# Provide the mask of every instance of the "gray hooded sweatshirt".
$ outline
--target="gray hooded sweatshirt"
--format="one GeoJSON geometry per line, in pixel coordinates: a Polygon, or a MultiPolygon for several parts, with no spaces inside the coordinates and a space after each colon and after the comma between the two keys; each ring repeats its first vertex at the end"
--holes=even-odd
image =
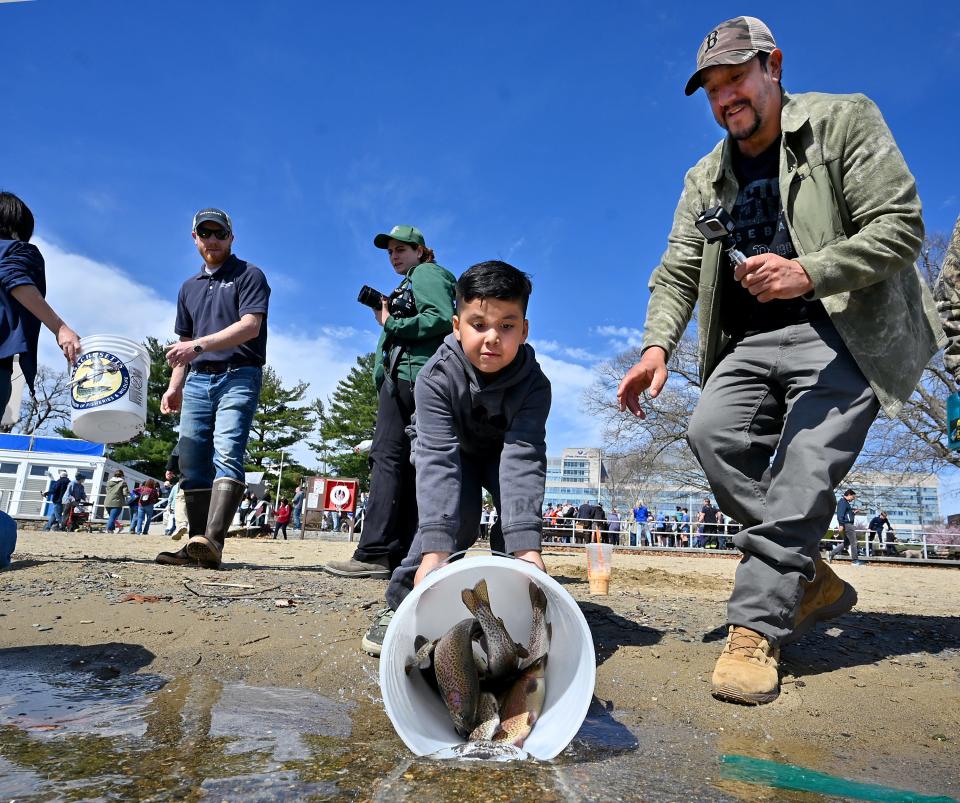
{"type": "Polygon", "coordinates": [[[483,377],[467,359],[458,341],[451,333],[420,372],[415,387],[416,412],[412,426],[412,458],[416,467],[416,483],[422,552],[452,552],[461,523],[460,506],[463,463],[493,461],[499,465],[500,519],[507,552],[540,548],[546,465],[545,426],[551,403],[551,386],[536,360],[534,350],[524,343],[513,362],[492,378],[483,377]]]}

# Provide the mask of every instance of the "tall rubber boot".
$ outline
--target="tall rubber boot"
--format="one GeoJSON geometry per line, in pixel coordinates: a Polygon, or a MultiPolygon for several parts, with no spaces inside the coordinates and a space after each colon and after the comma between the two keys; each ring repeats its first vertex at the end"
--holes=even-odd
{"type": "Polygon", "coordinates": [[[206,529],[205,533],[192,536],[185,547],[186,553],[198,563],[220,567],[225,536],[246,490],[246,483],[225,477],[214,480],[206,529]]]}
{"type": "MultiPolygon", "coordinates": [[[[199,535],[205,532],[211,501],[212,489],[181,490],[187,510],[187,519],[190,536],[199,535]]],[[[158,564],[179,566],[190,565],[208,568],[218,568],[219,562],[212,566],[201,563],[190,557],[185,547],[175,552],[166,551],[158,554],[155,560],[158,564]]]]}

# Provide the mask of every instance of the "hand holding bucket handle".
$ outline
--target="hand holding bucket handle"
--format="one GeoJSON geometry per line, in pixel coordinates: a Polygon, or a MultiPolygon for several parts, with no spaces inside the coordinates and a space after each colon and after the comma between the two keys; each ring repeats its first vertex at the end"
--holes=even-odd
{"type": "Polygon", "coordinates": [[[59,328],[56,332],[56,338],[58,346],[60,347],[71,369],[75,365],[76,361],[82,350],[79,335],[65,323],[61,321],[59,328]]]}

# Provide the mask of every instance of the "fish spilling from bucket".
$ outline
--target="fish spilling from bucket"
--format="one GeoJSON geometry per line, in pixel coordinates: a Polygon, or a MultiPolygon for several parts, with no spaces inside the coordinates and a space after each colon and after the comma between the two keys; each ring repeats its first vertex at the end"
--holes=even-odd
{"type": "Polygon", "coordinates": [[[470,742],[492,742],[522,747],[542,713],[546,691],[545,674],[552,630],[546,619],[547,599],[542,589],[532,580],[529,584],[532,619],[531,631],[525,645],[514,641],[502,619],[494,614],[485,579],[480,579],[473,588],[463,589],[461,597],[472,617],[460,621],[435,641],[418,634],[413,645],[414,651],[405,668],[408,675],[416,668],[443,700],[457,733],[470,742]]]}

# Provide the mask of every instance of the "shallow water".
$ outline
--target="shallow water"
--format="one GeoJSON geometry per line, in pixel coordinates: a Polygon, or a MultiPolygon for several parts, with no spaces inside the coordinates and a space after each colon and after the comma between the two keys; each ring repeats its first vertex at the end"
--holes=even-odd
{"type": "Polygon", "coordinates": [[[397,799],[587,801],[692,799],[710,801],[742,800],[812,801],[832,798],[777,784],[777,774],[752,768],[732,778],[725,770],[714,738],[682,726],[628,728],[619,714],[595,701],[575,741],[555,761],[499,763],[415,759],[394,735],[376,701],[358,703],[329,699],[307,689],[256,687],[240,683],[222,683],[201,673],[169,680],[154,675],[101,673],[0,668],[0,799],[24,801],[122,800],[260,800],[273,801],[355,799],[393,801],[397,799]]]}

